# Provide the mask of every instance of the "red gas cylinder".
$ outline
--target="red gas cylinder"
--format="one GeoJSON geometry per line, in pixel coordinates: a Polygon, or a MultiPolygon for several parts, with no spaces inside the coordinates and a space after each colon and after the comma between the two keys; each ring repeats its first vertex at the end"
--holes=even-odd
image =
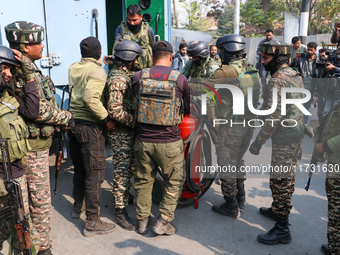
{"type": "MultiPolygon", "coordinates": [[[[188,114],[183,117],[183,120],[181,124],[179,124],[179,127],[181,131],[181,136],[183,140],[186,140],[190,134],[191,133],[198,128],[199,120],[193,115],[188,114]]],[[[195,171],[196,167],[196,166],[200,166],[201,154],[201,143],[202,142],[198,141],[194,150],[194,153],[192,158],[191,167],[191,173],[192,179],[195,183],[199,184],[200,182],[200,173],[195,171]]],[[[196,197],[199,193],[200,192],[194,193],[192,192],[187,190],[187,186],[186,181],[183,186],[183,190],[181,195],[181,199],[190,199],[196,197]]],[[[190,143],[186,145],[185,152],[185,160],[187,160],[187,155],[190,143]]]]}

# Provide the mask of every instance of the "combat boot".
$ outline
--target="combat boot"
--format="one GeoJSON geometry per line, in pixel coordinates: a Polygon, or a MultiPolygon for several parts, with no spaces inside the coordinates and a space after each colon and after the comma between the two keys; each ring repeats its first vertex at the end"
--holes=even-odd
{"type": "Polygon", "coordinates": [[[155,224],[153,227],[153,231],[157,234],[162,235],[162,234],[171,235],[175,234],[176,231],[171,222],[167,222],[167,221],[163,219],[161,215],[159,215],[155,224]]]}
{"type": "Polygon", "coordinates": [[[238,192],[236,196],[236,198],[238,202],[238,206],[241,208],[243,208],[246,204],[245,193],[244,184],[242,185],[237,185],[238,192]]]}
{"type": "Polygon", "coordinates": [[[116,226],[114,223],[109,223],[101,221],[102,220],[98,217],[92,220],[86,219],[85,227],[83,233],[84,235],[88,237],[99,234],[107,234],[112,232],[115,230],[116,226]]]}
{"type": "Polygon", "coordinates": [[[278,218],[277,214],[274,211],[273,213],[271,206],[270,208],[262,207],[259,209],[261,214],[266,217],[268,217],[274,220],[277,220],[278,218]]]}
{"type": "Polygon", "coordinates": [[[328,244],[322,244],[321,249],[323,253],[327,255],[331,255],[330,248],[329,250],[328,244]]]}
{"type": "Polygon", "coordinates": [[[236,198],[225,198],[226,202],[226,203],[219,205],[220,206],[214,205],[212,208],[213,211],[218,213],[222,215],[229,216],[236,218],[240,217],[240,213],[237,200],[236,198]]]}
{"type": "Polygon", "coordinates": [[[129,231],[133,231],[136,229],[136,225],[135,222],[133,222],[127,213],[125,209],[126,208],[121,209],[117,209],[116,207],[116,210],[115,219],[119,226],[120,226],[124,229],[129,231]]]}
{"type": "Polygon", "coordinates": [[[148,224],[151,218],[151,216],[147,217],[146,217],[142,219],[137,219],[137,225],[138,233],[142,235],[144,235],[148,233],[148,224]]]}
{"type": "Polygon", "coordinates": [[[289,222],[288,218],[285,219],[279,218],[275,224],[275,226],[267,233],[258,235],[257,240],[262,243],[271,245],[279,243],[288,244],[291,240],[291,236],[289,228],[289,222]]]}

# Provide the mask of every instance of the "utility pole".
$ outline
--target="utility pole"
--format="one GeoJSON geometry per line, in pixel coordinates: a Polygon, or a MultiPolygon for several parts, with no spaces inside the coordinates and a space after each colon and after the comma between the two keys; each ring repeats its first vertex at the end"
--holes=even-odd
{"type": "Polygon", "coordinates": [[[240,0],[235,0],[234,15],[234,34],[239,34],[240,12],[240,0]]]}
{"type": "Polygon", "coordinates": [[[301,43],[306,45],[307,43],[307,38],[308,26],[309,16],[310,0],[302,0],[301,12],[300,23],[300,35],[301,43]]]}
{"type": "Polygon", "coordinates": [[[176,25],[176,29],[178,29],[178,22],[176,10],[176,5],[175,0],[173,0],[173,6],[175,21],[176,25]]]}

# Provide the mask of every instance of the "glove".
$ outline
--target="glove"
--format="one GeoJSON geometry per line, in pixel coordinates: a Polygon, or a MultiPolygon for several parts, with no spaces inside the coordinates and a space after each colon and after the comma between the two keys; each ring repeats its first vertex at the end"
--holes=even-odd
{"type": "Polygon", "coordinates": [[[20,62],[20,66],[17,70],[17,71],[20,76],[24,76],[26,79],[26,81],[28,81],[35,78],[35,73],[34,75],[35,67],[33,66],[31,66],[27,59],[22,55],[19,61],[20,62]]]}
{"type": "Polygon", "coordinates": [[[326,160],[324,158],[324,152],[320,152],[317,148],[316,145],[319,143],[315,143],[313,154],[316,158],[318,161],[319,162],[325,162],[326,160]]]}
{"type": "Polygon", "coordinates": [[[261,145],[259,142],[255,140],[251,145],[249,149],[250,152],[254,155],[259,155],[260,151],[262,147],[262,143],[261,145]]]}
{"type": "Polygon", "coordinates": [[[68,128],[69,129],[73,129],[75,126],[75,120],[74,122],[73,113],[68,123],[67,129],[68,128]]]}

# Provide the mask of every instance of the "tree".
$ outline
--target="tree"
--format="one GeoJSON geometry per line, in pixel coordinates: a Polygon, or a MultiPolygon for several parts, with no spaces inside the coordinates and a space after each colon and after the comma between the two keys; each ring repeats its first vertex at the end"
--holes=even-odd
{"type": "Polygon", "coordinates": [[[179,4],[182,8],[181,14],[182,13],[186,19],[185,21],[180,23],[185,29],[196,31],[207,31],[208,29],[211,25],[211,20],[207,17],[205,16],[206,10],[205,5],[200,2],[197,0],[191,0],[183,2],[179,3],[179,4]]]}

